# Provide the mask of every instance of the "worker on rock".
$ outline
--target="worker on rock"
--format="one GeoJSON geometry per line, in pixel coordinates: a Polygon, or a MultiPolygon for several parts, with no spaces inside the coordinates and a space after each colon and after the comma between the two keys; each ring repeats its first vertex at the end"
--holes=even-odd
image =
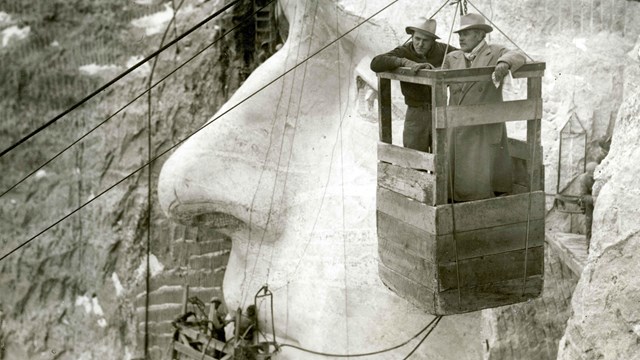
{"type": "MultiPolygon", "coordinates": [[[[433,69],[439,67],[442,63],[446,52],[456,50],[456,48],[435,41],[440,38],[435,34],[436,30],[436,20],[430,19],[423,19],[418,22],[405,28],[406,32],[411,35],[411,42],[397,47],[391,51],[374,57],[370,65],[371,69],[376,72],[392,71],[400,67],[410,67],[414,73],[422,69],[433,69]]],[[[432,126],[431,99],[431,86],[405,82],[401,82],[401,89],[408,107],[406,113],[403,134],[403,144],[406,147],[426,152],[430,150],[432,126]]]]}
{"type": "Polygon", "coordinates": [[[598,164],[594,162],[587,163],[585,172],[578,177],[578,181],[580,185],[580,196],[578,204],[585,215],[585,231],[587,246],[587,251],[589,248],[592,230],[591,230],[593,218],[594,204],[594,196],[593,198],[592,193],[594,182],[594,171],[598,164]]]}
{"type": "MultiPolygon", "coordinates": [[[[511,192],[512,188],[512,171],[511,160],[508,149],[506,127],[504,123],[464,126],[449,129],[449,165],[453,186],[453,200],[458,201],[469,201],[489,198],[511,192]]],[[[515,71],[525,63],[525,56],[522,52],[508,49],[500,45],[488,44],[485,39],[486,34],[494,30],[480,14],[469,13],[460,17],[460,27],[455,31],[459,36],[460,50],[448,53],[442,69],[461,69],[496,66],[492,76],[492,80],[449,84],[450,97],[448,105],[471,105],[497,103],[502,102],[502,80],[510,71],[515,71]]]]}
{"type": "MultiPolygon", "coordinates": [[[[208,323],[212,338],[226,343],[225,326],[230,322],[226,318],[226,313],[221,307],[222,302],[219,297],[213,296],[210,301],[210,306],[208,319],[209,321],[208,323]]],[[[223,354],[220,351],[216,350],[214,354],[215,358],[221,358],[223,354]]]]}

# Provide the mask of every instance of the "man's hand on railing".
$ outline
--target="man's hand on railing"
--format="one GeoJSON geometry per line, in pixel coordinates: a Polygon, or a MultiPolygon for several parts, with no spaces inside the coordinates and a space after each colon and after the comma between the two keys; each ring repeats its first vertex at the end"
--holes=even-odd
{"type": "Polygon", "coordinates": [[[492,75],[492,79],[497,82],[500,83],[504,77],[508,74],[509,70],[509,64],[505,62],[499,62],[496,66],[493,74],[492,75]]]}
{"type": "Polygon", "coordinates": [[[405,59],[404,58],[403,65],[403,66],[408,67],[410,68],[412,72],[417,73],[419,70],[424,69],[434,69],[434,66],[428,63],[418,63],[411,60],[405,59]]]}

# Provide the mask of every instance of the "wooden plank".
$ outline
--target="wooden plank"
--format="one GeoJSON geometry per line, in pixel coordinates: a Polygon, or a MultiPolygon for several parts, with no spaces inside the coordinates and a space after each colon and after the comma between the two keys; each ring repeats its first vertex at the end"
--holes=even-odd
{"type": "Polygon", "coordinates": [[[216,360],[215,358],[205,354],[203,354],[187,345],[182,344],[178,342],[173,342],[174,350],[175,350],[194,359],[211,360],[216,360]]]}
{"type": "MultiPolygon", "coordinates": [[[[519,250],[503,253],[485,256],[462,260],[459,260],[457,267],[455,262],[443,263],[438,264],[440,290],[456,289],[458,285],[457,278],[457,271],[459,271],[460,287],[469,287],[514,279],[522,278],[524,274],[524,250],[519,250]]],[[[540,275],[543,273],[544,246],[529,247],[527,259],[527,276],[540,275]]]]}
{"type": "MultiPolygon", "coordinates": [[[[448,138],[446,129],[437,129],[435,122],[432,125],[433,142],[432,147],[435,157],[435,164],[436,183],[434,187],[434,193],[433,197],[434,201],[432,205],[446,204],[448,199],[449,172],[448,138]]],[[[438,86],[434,86],[432,93],[432,103],[434,108],[447,105],[447,91],[445,83],[438,86]]],[[[435,115],[434,109],[431,113],[435,115]]]]}
{"type": "MultiPolygon", "coordinates": [[[[455,204],[455,228],[456,232],[461,232],[505,225],[527,221],[527,219],[534,220],[543,219],[545,215],[544,209],[545,199],[544,191],[537,191],[532,193],[526,193],[492,198],[455,204]],[[529,210],[529,201],[531,201],[530,213],[529,210]]],[[[437,211],[436,220],[438,224],[437,235],[453,232],[451,217],[451,204],[448,205],[440,205],[436,207],[437,211]]]]}
{"type": "Polygon", "coordinates": [[[527,193],[529,192],[528,187],[520,184],[514,183],[512,187],[512,190],[513,194],[518,194],[527,193]]]}
{"type": "Polygon", "coordinates": [[[210,337],[210,336],[199,331],[188,327],[181,324],[174,325],[179,329],[180,337],[185,336],[189,337],[189,342],[195,342],[203,344],[209,344],[209,348],[215,349],[221,351],[225,351],[225,343],[218,340],[210,337]]]}
{"type": "Polygon", "coordinates": [[[470,105],[450,106],[439,106],[435,108],[434,122],[436,123],[436,128],[455,127],[487,124],[502,123],[508,121],[517,121],[530,119],[537,115],[542,113],[542,99],[528,99],[524,100],[507,101],[500,103],[470,105]]]}
{"type": "MultiPolygon", "coordinates": [[[[518,223],[457,233],[456,238],[458,261],[481,256],[492,255],[506,252],[524,249],[527,231],[527,222],[518,223]]],[[[455,252],[453,234],[437,236],[437,251],[436,258],[438,263],[455,262],[455,252]]],[[[531,247],[543,246],[545,238],[544,218],[537,220],[532,220],[529,224],[529,235],[528,246],[531,247]]]]}
{"type": "Polygon", "coordinates": [[[420,309],[422,309],[430,313],[434,313],[435,292],[432,290],[411,280],[399,273],[390,269],[380,262],[378,268],[379,277],[386,286],[401,297],[420,309]]]}
{"type": "Polygon", "coordinates": [[[435,263],[415,255],[405,250],[392,241],[384,239],[380,239],[378,249],[380,262],[390,269],[402,274],[409,279],[430,289],[437,289],[437,272],[435,263]]]}
{"type": "MultiPolygon", "coordinates": [[[[539,148],[541,143],[541,129],[542,107],[540,107],[539,112],[530,117],[527,123],[527,142],[529,145],[530,158],[535,166],[531,166],[531,162],[528,163],[528,170],[532,185],[531,191],[544,189],[544,170],[542,166],[536,166],[542,163],[543,154],[539,148]]],[[[529,78],[527,81],[527,99],[532,100],[540,100],[541,98],[542,86],[540,78],[529,78]]]]}
{"type": "Polygon", "coordinates": [[[387,143],[392,143],[392,113],[391,90],[391,84],[389,79],[385,79],[378,77],[378,97],[379,107],[379,131],[380,141],[387,143]]]}
{"type": "MultiPolygon", "coordinates": [[[[495,68],[494,66],[477,68],[440,70],[422,70],[417,73],[413,73],[410,68],[404,67],[399,68],[393,72],[378,73],[378,76],[382,78],[422,84],[427,85],[432,85],[459,82],[491,81],[491,75],[495,68]]],[[[536,77],[540,78],[544,76],[544,71],[546,66],[544,62],[527,63],[522,66],[516,71],[511,73],[513,78],[529,78],[536,77]]]]}
{"type": "Polygon", "coordinates": [[[378,162],[378,185],[424,203],[429,204],[432,202],[433,190],[435,179],[435,175],[422,171],[410,169],[382,162],[378,162]]]}
{"type": "Polygon", "coordinates": [[[394,71],[390,72],[378,73],[379,78],[394,80],[425,85],[429,85],[433,86],[436,82],[435,78],[430,73],[434,72],[434,70],[422,70],[417,73],[412,72],[409,68],[405,67],[401,67],[394,71]]]}
{"type": "Polygon", "coordinates": [[[407,168],[431,171],[435,171],[434,160],[434,154],[429,153],[385,143],[379,141],[377,149],[378,160],[407,168]]]}
{"type": "Polygon", "coordinates": [[[458,300],[458,293],[457,289],[449,290],[436,294],[435,314],[440,315],[446,315],[463,313],[523,302],[539,297],[542,291],[544,285],[542,276],[536,275],[527,278],[525,287],[523,293],[523,278],[516,279],[473,287],[467,287],[460,289],[460,303],[458,300]]]}
{"type": "Polygon", "coordinates": [[[380,245],[381,240],[385,240],[394,242],[399,246],[403,248],[408,252],[435,263],[436,245],[436,236],[397,219],[390,215],[377,211],[377,233],[380,245]]]}
{"type": "Polygon", "coordinates": [[[436,234],[436,208],[432,207],[420,202],[410,199],[403,195],[378,186],[377,193],[377,210],[385,213],[399,220],[416,227],[429,233],[436,234]]]}

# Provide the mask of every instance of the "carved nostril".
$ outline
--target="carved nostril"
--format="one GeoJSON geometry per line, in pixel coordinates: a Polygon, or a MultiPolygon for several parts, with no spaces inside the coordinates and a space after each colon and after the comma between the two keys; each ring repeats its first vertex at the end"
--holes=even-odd
{"type": "Polygon", "coordinates": [[[224,212],[216,211],[215,204],[209,203],[196,203],[186,204],[173,204],[169,209],[170,217],[175,221],[187,226],[206,226],[212,228],[223,229],[234,229],[239,227],[245,223],[233,215],[224,212]]]}

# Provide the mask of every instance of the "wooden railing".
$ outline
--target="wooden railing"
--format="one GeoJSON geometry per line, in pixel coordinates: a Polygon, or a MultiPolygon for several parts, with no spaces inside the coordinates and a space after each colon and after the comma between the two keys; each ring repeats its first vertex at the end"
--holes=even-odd
{"type": "MultiPolygon", "coordinates": [[[[420,195],[425,202],[433,205],[446,204],[448,196],[447,192],[446,153],[448,149],[447,128],[463,126],[499,123],[510,121],[527,121],[527,142],[509,139],[514,158],[524,160],[527,165],[527,177],[531,186],[527,186],[527,191],[543,190],[542,174],[543,170],[541,165],[542,151],[540,136],[542,111],[541,79],[544,74],[545,63],[528,63],[512,73],[513,78],[527,78],[527,98],[523,100],[507,101],[498,103],[471,105],[451,106],[447,103],[447,85],[456,83],[490,81],[495,67],[488,67],[451,70],[424,70],[414,73],[407,68],[400,68],[393,72],[378,73],[379,109],[379,129],[380,143],[378,147],[378,157],[380,161],[393,165],[427,171],[424,181],[434,183],[425,188],[430,194],[420,195]],[[432,107],[433,121],[432,132],[433,136],[432,153],[425,153],[392,145],[392,128],[391,79],[432,86],[432,107]],[[530,161],[536,162],[532,167],[530,161]]],[[[383,164],[384,171],[402,171],[383,164]]]]}

